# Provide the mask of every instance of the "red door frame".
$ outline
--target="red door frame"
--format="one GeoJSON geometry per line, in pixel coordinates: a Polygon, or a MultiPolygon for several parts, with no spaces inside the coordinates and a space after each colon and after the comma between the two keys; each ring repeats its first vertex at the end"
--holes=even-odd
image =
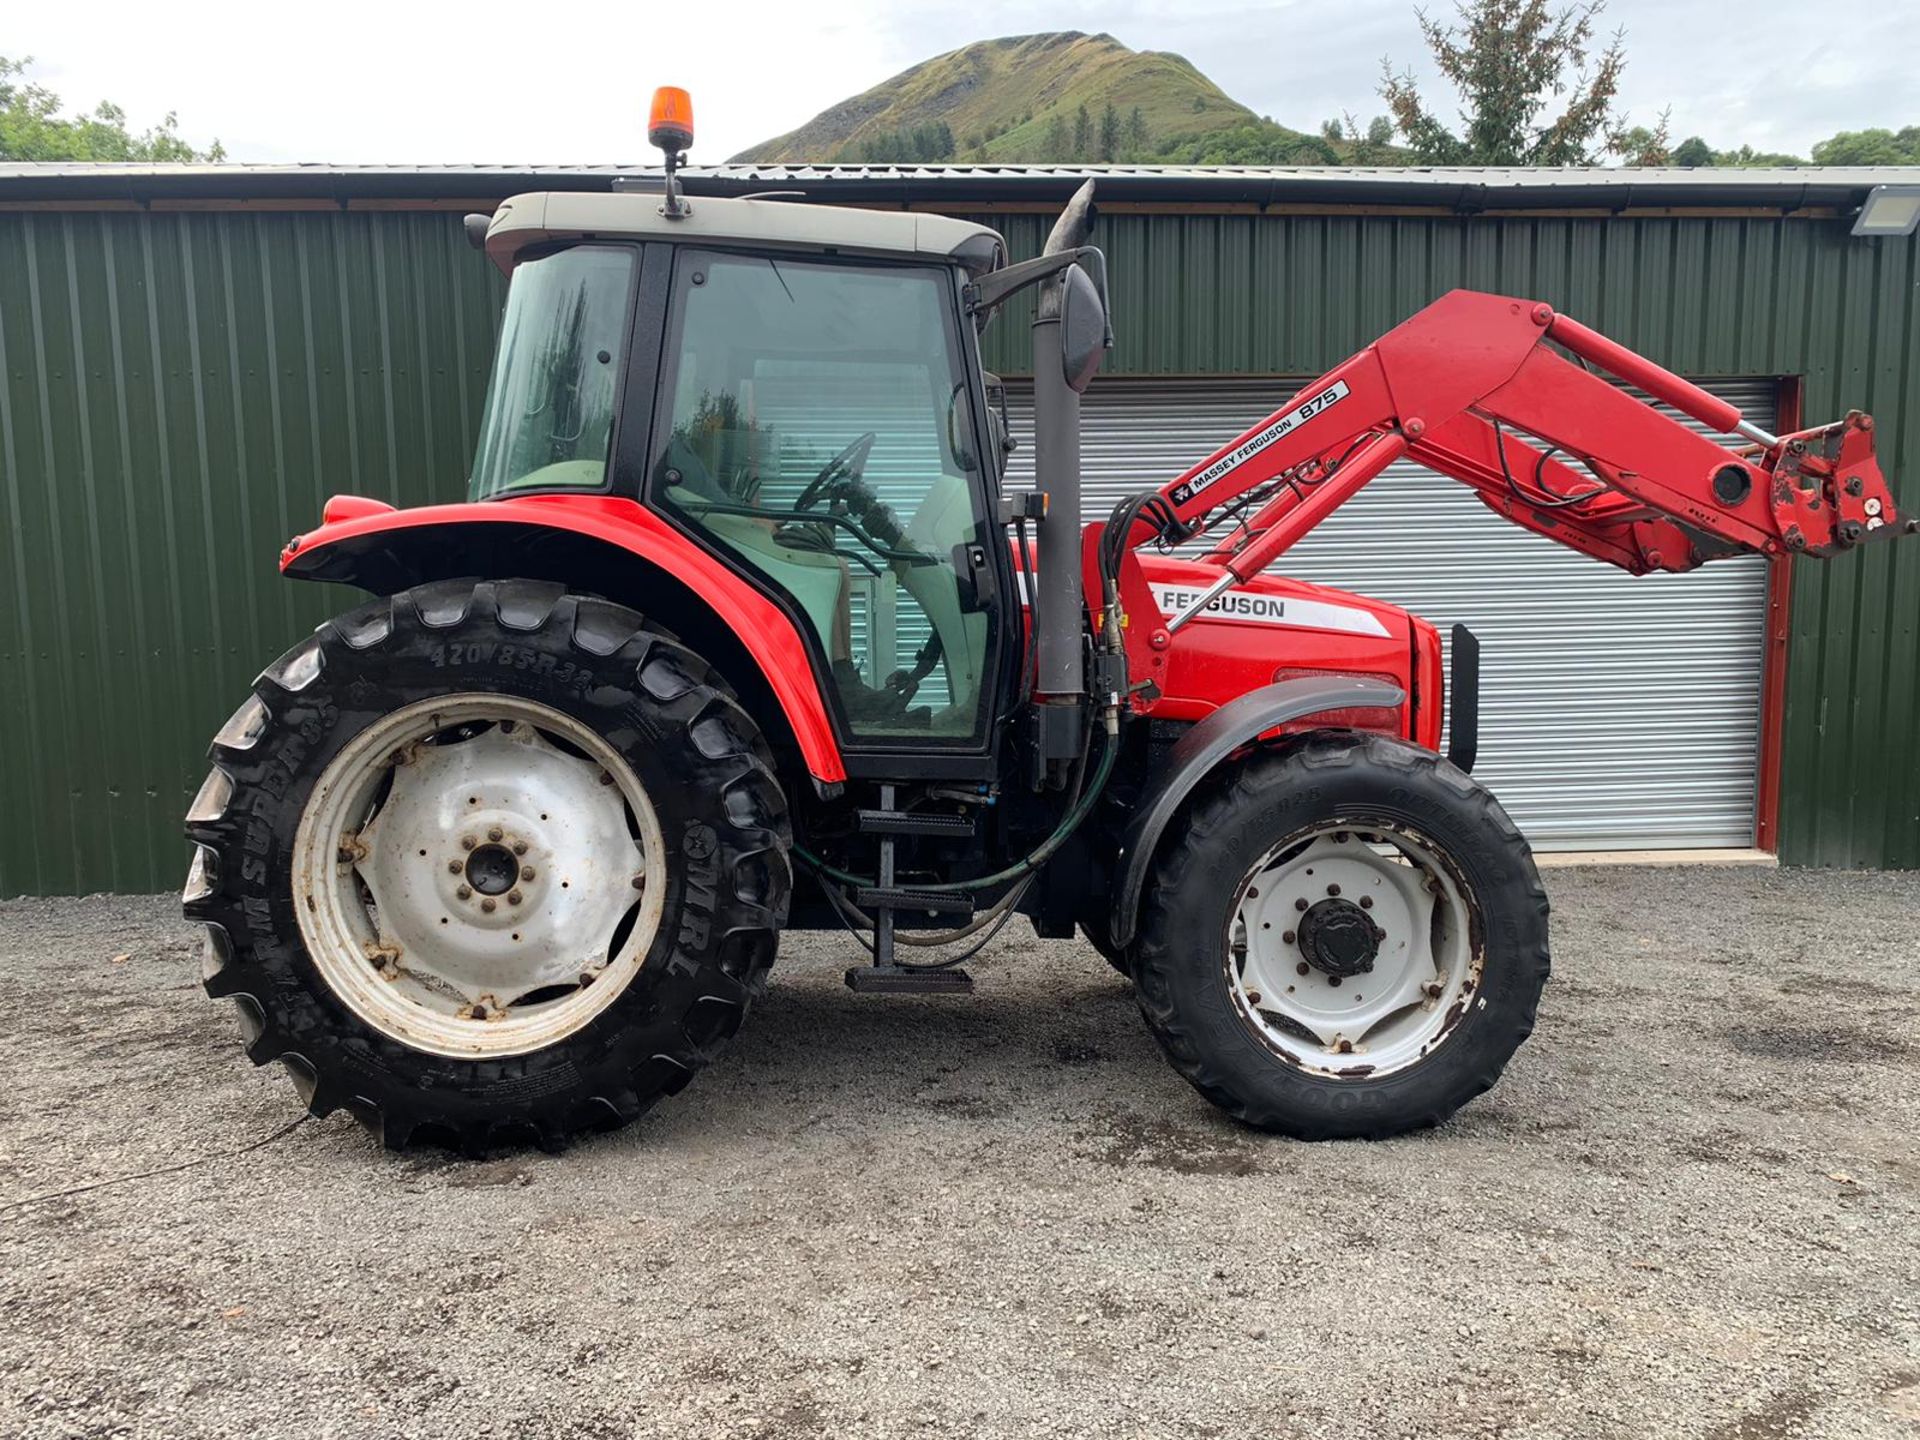
{"type": "MultiPolygon", "coordinates": [[[[1790,557],[1784,554],[1769,561],[1765,625],[1754,843],[1760,850],[1777,855],[1785,699],[1789,637],[1792,572],[1790,557]]],[[[1776,382],[1775,434],[1789,434],[1801,428],[1803,409],[1803,377],[1786,375],[1776,382]]]]}

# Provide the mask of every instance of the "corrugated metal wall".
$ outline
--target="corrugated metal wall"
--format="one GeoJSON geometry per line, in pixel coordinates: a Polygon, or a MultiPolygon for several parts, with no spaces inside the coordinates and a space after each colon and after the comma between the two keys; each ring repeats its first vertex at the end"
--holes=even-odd
{"type": "MultiPolygon", "coordinates": [[[[325,494],[350,490],[411,504],[460,492],[502,289],[447,214],[0,212],[0,520],[7,548],[0,647],[0,894],[168,888],[184,864],[177,820],[201,776],[203,745],[261,664],[346,597],[278,581],[273,560],[286,536],[313,523],[325,494]]],[[[1908,507],[1920,502],[1920,340],[1913,241],[1850,241],[1843,222],[1718,219],[1525,219],[1132,214],[1104,218],[1096,237],[1112,259],[1119,340],[1115,374],[1317,372],[1453,285],[1502,290],[1546,300],[1682,371],[1701,375],[1805,373],[1807,414],[1818,419],[1849,403],[1885,413],[1881,451],[1908,507]]],[[[1920,865],[1920,769],[1913,762],[1920,542],[1798,569],[1781,840],[1784,858],[1797,863],[1920,865]]],[[[990,363],[1023,370],[1024,318],[1004,316],[989,339],[990,363]]],[[[992,217],[1022,254],[1038,248],[1042,216],[992,217]]]]}
{"type": "Polygon", "coordinates": [[[485,387],[502,283],[461,241],[458,217],[426,214],[40,214],[0,213],[0,532],[7,547],[0,628],[0,894],[162,890],[184,873],[179,818],[204,772],[204,746],[265,662],[351,595],[280,581],[274,562],[285,538],[314,524],[327,494],[350,490],[414,504],[460,492],[485,387]]]}

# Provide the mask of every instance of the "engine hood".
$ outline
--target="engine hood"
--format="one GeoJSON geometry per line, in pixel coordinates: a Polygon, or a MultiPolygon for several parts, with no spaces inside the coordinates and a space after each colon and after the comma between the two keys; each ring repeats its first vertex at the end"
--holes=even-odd
{"type": "MultiPolygon", "coordinates": [[[[1401,608],[1349,592],[1273,574],[1262,574],[1217,596],[1193,620],[1165,639],[1166,665],[1158,682],[1161,694],[1149,712],[1160,719],[1195,720],[1250,690],[1298,675],[1330,673],[1372,676],[1400,685],[1416,706],[1425,680],[1438,661],[1422,662],[1428,651],[1437,657],[1438,645],[1432,627],[1401,608]]],[[[1161,615],[1170,616],[1188,608],[1220,574],[1217,567],[1144,553],[1138,559],[1161,615]]],[[[1396,729],[1414,717],[1397,717],[1396,729]]]]}
{"type": "MultiPolygon", "coordinates": [[[[1341,590],[1268,573],[1260,575],[1215,597],[1181,633],[1196,626],[1224,624],[1327,632],[1384,639],[1407,636],[1410,616],[1401,608],[1341,590]]],[[[1142,566],[1158,607],[1167,617],[1186,610],[1218,576],[1217,568],[1167,557],[1141,556],[1142,566]]]]}

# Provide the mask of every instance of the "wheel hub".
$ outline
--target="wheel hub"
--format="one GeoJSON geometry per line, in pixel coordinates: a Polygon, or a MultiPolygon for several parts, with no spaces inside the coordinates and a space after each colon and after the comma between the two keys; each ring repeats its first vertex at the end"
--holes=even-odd
{"type": "Polygon", "coordinates": [[[1451,866],[1423,835],[1385,822],[1330,818],[1283,837],[1247,871],[1229,915],[1226,939],[1227,978],[1241,1016],[1261,1041],[1307,1072],[1343,1079],[1374,1079],[1420,1061],[1448,1036],[1478,980],[1479,957],[1471,941],[1471,901],[1451,866]]]}
{"type": "Polygon", "coordinates": [[[327,768],[302,818],[295,873],[309,900],[298,912],[309,951],[333,991],[377,1029],[416,1048],[457,1056],[524,1054],[584,1026],[609,1005],[639,970],[658,927],[666,891],[656,868],[666,848],[652,804],[627,761],[590,727],[552,708],[501,694],[438,697],[396,710],[356,737],[327,768]]]}
{"type": "Polygon", "coordinates": [[[1349,978],[1373,971],[1382,936],[1363,909],[1349,900],[1328,897],[1312,905],[1299,920],[1298,941],[1302,956],[1310,966],[1325,975],[1349,978]]]}
{"type": "Polygon", "coordinates": [[[510,891],[519,875],[520,861],[504,844],[488,844],[473,850],[464,867],[467,882],[473,890],[487,896],[499,896],[510,891]]]}

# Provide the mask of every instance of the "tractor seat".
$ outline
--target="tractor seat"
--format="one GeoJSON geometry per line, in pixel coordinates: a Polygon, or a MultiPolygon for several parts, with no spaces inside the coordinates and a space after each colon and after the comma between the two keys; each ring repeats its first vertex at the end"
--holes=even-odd
{"type": "MultiPolygon", "coordinates": [[[[776,520],[708,512],[700,521],[709,533],[736,551],[793,597],[809,617],[828,650],[829,659],[847,658],[851,653],[849,581],[847,562],[836,554],[784,545],[775,535],[776,520]]],[[[697,508],[697,498],[689,508],[697,508]]]]}
{"type": "Polygon", "coordinates": [[[691,448],[677,441],[669,446],[663,468],[677,471],[682,479],[665,487],[666,497],[710,534],[770,578],[802,607],[826,648],[829,661],[848,658],[851,654],[850,581],[846,562],[836,554],[784,544],[776,537],[777,518],[723,513],[706,508],[713,503],[735,503],[691,448]]]}

